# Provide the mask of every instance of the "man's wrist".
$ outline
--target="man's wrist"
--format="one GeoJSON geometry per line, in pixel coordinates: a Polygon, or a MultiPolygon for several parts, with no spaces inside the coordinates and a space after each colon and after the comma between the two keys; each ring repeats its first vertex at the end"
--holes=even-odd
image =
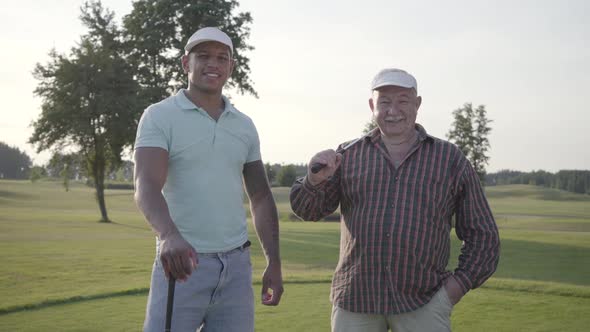
{"type": "Polygon", "coordinates": [[[164,240],[173,237],[180,236],[180,234],[177,228],[173,225],[171,226],[173,227],[169,227],[164,230],[165,231],[160,232],[159,236],[160,240],[164,240]]]}
{"type": "Polygon", "coordinates": [[[275,252],[276,253],[270,253],[272,254],[265,253],[265,255],[268,267],[269,266],[275,266],[275,265],[280,267],[281,265],[281,261],[280,256],[279,254],[275,252]]]}

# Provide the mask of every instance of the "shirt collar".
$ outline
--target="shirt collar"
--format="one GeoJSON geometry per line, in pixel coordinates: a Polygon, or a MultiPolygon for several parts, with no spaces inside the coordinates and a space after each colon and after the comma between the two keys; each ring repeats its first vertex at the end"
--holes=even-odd
{"type": "Polygon", "coordinates": [[[421,125],[417,123],[416,122],[415,127],[418,132],[418,140],[421,142],[428,140],[433,141],[434,139],[434,137],[428,134],[422,125],[421,125]]]}
{"type": "MultiPolygon", "coordinates": [[[[186,95],[186,89],[180,89],[174,97],[176,103],[181,109],[186,110],[200,110],[204,111],[203,109],[195,105],[186,95]]],[[[224,112],[231,112],[233,113],[237,111],[226,96],[222,95],[222,98],[224,102],[224,112]]]]}

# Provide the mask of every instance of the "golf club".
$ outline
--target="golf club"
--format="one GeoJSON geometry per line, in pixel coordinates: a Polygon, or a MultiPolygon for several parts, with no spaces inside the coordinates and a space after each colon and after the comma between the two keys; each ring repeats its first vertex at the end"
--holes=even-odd
{"type": "Polygon", "coordinates": [[[166,313],[165,332],[170,332],[171,330],[171,323],[173,310],[173,306],[175,287],[175,278],[171,275],[170,274],[168,286],[167,305],[166,313]]]}
{"type": "MultiPolygon", "coordinates": [[[[344,147],[337,149],[336,153],[343,153],[355,144],[367,136],[365,135],[352,141],[344,146],[344,147]]],[[[316,162],[311,165],[311,172],[314,174],[318,173],[320,170],[327,166],[326,164],[316,162]]]]}

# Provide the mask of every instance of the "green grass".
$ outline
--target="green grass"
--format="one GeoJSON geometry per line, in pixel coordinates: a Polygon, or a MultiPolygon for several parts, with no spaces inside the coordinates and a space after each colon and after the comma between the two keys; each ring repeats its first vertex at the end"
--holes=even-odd
{"type": "MultiPolygon", "coordinates": [[[[0,267],[0,331],[136,331],[141,329],[145,307],[151,267],[155,251],[153,234],[138,212],[132,201],[132,192],[128,190],[111,190],[106,192],[108,209],[112,224],[99,223],[99,214],[92,190],[75,183],[67,193],[58,182],[38,182],[0,181],[0,267]]],[[[531,186],[499,186],[486,189],[501,232],[502,254],[498,272],[480,289],[471,291],[454,310],[452,319],[453,331],[585,331],[590,324],[590,246],[590,197],[531,186]]],[[[281,216],[281,249],[286,292],[279,307],[256,306],[256,331],[329,331],[330,307],[328,298],[332,273],[338,259],[339,223],[289,222],[288,188],[273,188],[281,216]]],[[[256,294],[260,291],[260,277],[265,265],[258,241],[253,241],[252,254],[256,294]]],[[[460,243],[454,238],[451,265],[455,265],[460,243]]],[[[250,226],[251,238],[255,236],[250,226]]]]}

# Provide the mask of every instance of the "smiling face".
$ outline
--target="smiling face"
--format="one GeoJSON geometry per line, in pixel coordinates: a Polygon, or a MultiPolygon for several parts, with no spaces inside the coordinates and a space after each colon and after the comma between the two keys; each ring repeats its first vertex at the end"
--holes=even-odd
{"type": "Polygon", "coordinates": [[[368,101],[375,120],[382,134],[386,137],[395,140],[402,140],[407,138],[414,134],[417,112],[421,103],[421,97],[417,96],[415,89],[396,86],[385,86],[373,91],[373,97],[368,101]]]}
{"type": "Polygon", "coordinates": [[[232,72],[234,63],[228,46],[218,42],[211,41],[199,44],[192,49],[188,54],[184,55],[181,59],[184,71],[188,76],[189,86],[189,90],[196,90],[199,92],[209,94],[221,94],[222,89],[232,72]]]}

